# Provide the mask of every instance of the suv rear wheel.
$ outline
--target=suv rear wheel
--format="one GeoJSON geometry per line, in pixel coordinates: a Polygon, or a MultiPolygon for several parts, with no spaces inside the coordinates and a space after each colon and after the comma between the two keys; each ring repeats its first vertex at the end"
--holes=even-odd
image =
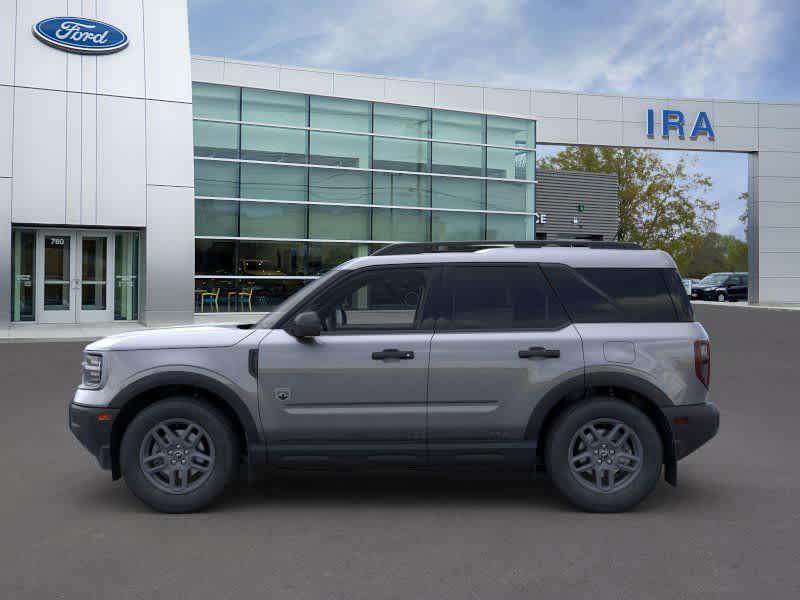
{"type": "Polygon", "coordinates": [[[173,397],[155,403],[145,409],[132,420],[123,436],[120,449],[120,461],[122,474],[130,490],[141,500],[156,510],[172,513],[190,512],[204,508],[219,496],[235,474],[239,453],[238,439],[228,419],[209,403],[200,399],[188,397],[173,397]]]}
{"type": "Polygon", "coordinates": [[[556,420],[547,438],[545,459],[548,472],[555,485],[568,500],[581,509],[593,512],[617,512],[627,510],[638,504],[653,490],[660,476],[663,454],[661,439],[655,427],[646,415],[634,406],[613,398],[595,398],[577,404],[569,409],[556,420]]]}

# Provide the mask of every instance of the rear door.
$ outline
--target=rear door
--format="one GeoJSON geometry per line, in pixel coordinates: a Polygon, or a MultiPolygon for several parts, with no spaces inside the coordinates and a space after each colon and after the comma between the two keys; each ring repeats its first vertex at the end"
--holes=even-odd
{"type": "Polygon", "coordinates": [[[501,458],[531,460],[535,457],[530,440],[525,440],[526,427],[536,404],[555,385],[570,378],[582,376],[584,365],[580,338],[537,265],[480,265],[450,265],[444,269],[442,286],[437,299],[439,315],[431,347],[429,383],[428,428],[429,457],[432,462],[453,461],[493,461],[501,458]]]}
{"type": "Polygon", "coordinates": [[[352,273],[334,287],[313,300],[301,310],[316,310],[325,326],[321,336],[300,340],[281,329],[272,331],[261,343],[259,350],[259,400],[263,426],[268,440],[270,460],[278,464],[384,461],[424,462],[428,362],[433,321],[425,323],[423,317],[427,300],[432,267],[400,267],[366,269],[352,273]]]}

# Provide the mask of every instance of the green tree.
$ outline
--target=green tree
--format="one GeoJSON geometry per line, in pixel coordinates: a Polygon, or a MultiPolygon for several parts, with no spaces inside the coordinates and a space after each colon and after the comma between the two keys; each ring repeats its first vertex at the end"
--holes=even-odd
{"type": "Polygon", "coordinates": [[[747,271],[748,267],[747,250],[747,244],[732,235],[723,235],[713,232],[700,235],[691,234],[684,237],[676,247],[673,256],[682,275],[694,278],[700,278],[712,272],[739,271],[747,271]]]}
{"type": "Polygon", "coordinates": [[[681,243],[694,236],[702,236],[714,230],[717,204],[703,198],[712,186],[711,178],[689,170],[687,155],[683,155],[674,163],[667,162],[655,151],[642,149],[582,146],[566,147],[559,154],[539,160],[538,168],[613,173],[617,174],[620,188],[618,240],[641,243],[644,247],[661,249],[674,253],[679,251],[681,243]]]}

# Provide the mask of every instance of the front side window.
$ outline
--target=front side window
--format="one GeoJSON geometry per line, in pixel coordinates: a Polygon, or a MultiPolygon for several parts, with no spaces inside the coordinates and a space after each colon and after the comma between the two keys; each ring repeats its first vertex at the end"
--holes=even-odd
{"type": "Polygon", "coordinates": [[[310,310],[315,310],[319,315],[327,332],[406,330],[418,330],[427,293],[430,268],[389,268],[388,269],[370,270],[350,277],[342,284],[311,305],[310,310]]]}
{"type": "Polygon", "coordinates": [[[482,266],[454,266],[447,269],[442,293],[441,314],[437,324],[437,329],[468,331],[496,330],[521,330],[552,329],[567,325],[568,319],[563,309],[537,265],[505,266],[482,266]]]}

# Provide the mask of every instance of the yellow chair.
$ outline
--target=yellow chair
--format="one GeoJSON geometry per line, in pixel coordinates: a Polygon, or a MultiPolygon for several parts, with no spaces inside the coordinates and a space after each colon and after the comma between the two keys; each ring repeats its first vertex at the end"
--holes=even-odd
{"type": "Polygon", "coordinates": [[[237,308],[247,302],[249,312],[252,312],[252,300],[254,288],[250,287],[251,288],[245,288],[238,293],[238,303],[237,308]]]}
{"type": "Polygon", "coordinates": [[[220,287],[212,289],[214,291],[208,291],[201,293],[201,301],[200,312],[204,312],[204,307],[207,303],[214,306],[216,312],[220,312],[219,311],[218,301],[220,292],[220,287]]]}

